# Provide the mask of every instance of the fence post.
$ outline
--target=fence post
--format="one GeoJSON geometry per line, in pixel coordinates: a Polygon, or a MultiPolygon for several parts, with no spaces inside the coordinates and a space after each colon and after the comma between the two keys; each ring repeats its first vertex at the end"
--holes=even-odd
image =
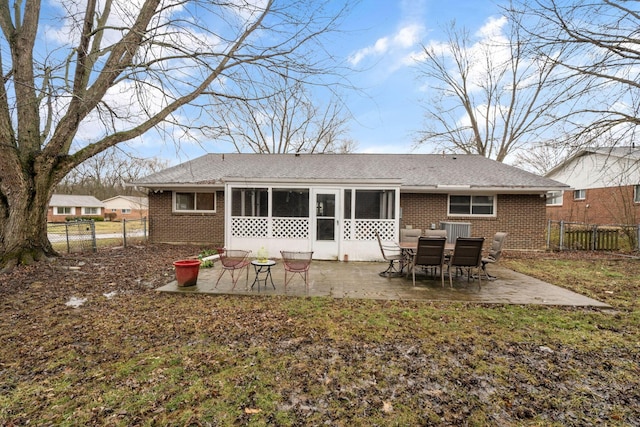
{"type": "Polygon", "coordinates": [[[93,252],[97,252],[97,245],[95,227],[95,221],[91,220],[90,223],[90,227],[92,242],[92,246],[93,252]]]}
{"type": "Polygon", "coordinates": [[[146,217],[142,217],[142,220],[143,236],[145,243],[147,239],[147,219],[146,217]]]}
{"type": "Polygon", "coordinates": [[[549,250],[550,250],[551,246],[550,247],[551,233],[552,220],[550,218],[548,221],[547,230],[546,249],[549,250]]]}
{"type": "Polygon", "coordinates": [[[67,253],[70,253],[70,249],[69,234],[69,225],[68,221],[65,221],[65,230],[67,249],[67,253]]]}
{"type": "Polygon", "coordinates": [[[592,229],[592,241],[590,246],[591,246],[590,250],[597,250],[598,248],[598,241],[597,243],[598,235],[598,226],[596,225],[594,225],[592,229]]]}
{"type": "Polygon", "coordinates": [[[559,241],[559,248],[562,252],[564,249],[564,233],[565,227],[564,220],[561,220],[560,222],[559,241]]]}
{"type": "Polygon", "coordinates": [[[640,250],[640,225],[639,223],[636,227],[636,232],[637,236],[636,243],[636,248],[639,252],[640,250]]]}
{"type": "Polygon", "coordinates": [[[127,245],[126,230],[126,218],[123,218],[122,222],[123,228],[123,245],[126,249],[127,245]]]}

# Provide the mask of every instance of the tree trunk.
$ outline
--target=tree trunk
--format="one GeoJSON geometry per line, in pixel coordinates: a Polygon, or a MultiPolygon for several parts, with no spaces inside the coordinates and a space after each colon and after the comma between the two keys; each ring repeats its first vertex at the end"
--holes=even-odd
{"type": "Polygon", "coordinates": [[[47,212],[50,190],[44,186],[38,186],[33,182],[28,185],[13,186],[10,191],[6,191],[0,194],[0,213],[0,228],[1,232],[0,243],[0,271],[7,271],[15,267],[18,263],[27,265],[40,260],[47,256],[56,255],[48,239],[47,232],[47,212]]]}

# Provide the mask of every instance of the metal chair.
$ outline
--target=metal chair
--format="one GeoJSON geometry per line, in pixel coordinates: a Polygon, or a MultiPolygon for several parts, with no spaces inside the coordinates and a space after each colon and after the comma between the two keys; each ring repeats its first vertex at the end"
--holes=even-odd
{"type": "Polygon", "coordinates": [[[493,238],[491,247],[486,257],[483,257],[481,261],[481,266],[482,272],[485,276],[487,280],[494,280],[497,278],[495,276],[489,275],[486,269],[487,264],[492,263],[496,263],[500,258],[502,254],[502,248],[506,239],[508,233],[504,232],[497,232],[493,238]]]}
{"type": "Polygon", "coordinates": [[[250,261],[247,259],[251,251],[243,250],[236,250],[221,248],[217,248],[217,251],[220,256],[220,260],[222,268],[214,288],[216,288],[221,278],[227,270],[229,271],[231,276],[233,285],[232,289],[234,289],[241,274],[243,269],[246,269],[246,281],[248,287],[248,277],[250,261]]]}
{"type": "Polygon", "coordinates": [[[298,274],[302,277],[305,283],[306,290],[308,291],[309,283],[309,270],[312,259],[313,251],[304,252],[280,251],[283,260],[283,264],[285,272],[285,292],[288,284],[295,275],[298,274]],[[287,278],[290,273],[291,277],[287,278]]]}
{"type": "Polygon", "coordinates": [[[448,263],[450,287],[453,287],[452,276],[452,269],[467,269],[468,281],[472,278],[471,271],[474,267],[476,269],[479,285],[479,290],[481,287],[481,279],[480,274],[482,255],[482,251],[485,238],[483,237],[466,237],[457,237],[455,244],[454,251],[448,263]]]}
{"type": "Polygon", "coordinates": [[[389,262],[387,269],[379,273],[380,276],[390,277],[393,276],[401,276],[405,259],[399,246],[396,244],[391,245],[383,243],[378,231],[376,229],[375,233],[384,260],[389,262]],[[396,262],[400,265],[400,270],[395,266],[396,262]]]}
{"type": "Polygon", "coordinates": [[[413,276],[413,286],[415,286],[415,271],[417,266],[426,267],[440,267],[440,276],[443,288],[444,286],[444,275],[443,273],[445,261],[445,251],[446,237],[420,237],[418,241],[416,252],[411,263],[411,268],[413,276]]]}

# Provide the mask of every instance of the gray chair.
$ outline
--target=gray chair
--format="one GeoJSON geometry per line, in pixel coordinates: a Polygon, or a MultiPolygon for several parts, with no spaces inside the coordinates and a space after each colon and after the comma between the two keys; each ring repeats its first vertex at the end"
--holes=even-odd
{"type": "Polygon", "coordinates": [[[420,229],[401,229],[400,232],[400,242],[417,242],[418,240],[422,235],[422,230],[420,229]]]}
{"type": "Polygon", "coordinates": [[[502,249],[508,233],[504,232],[497,232],[493,238],[491,247],[486,257],[483,257],[481,261],[481,266],[482,272],[488,280],[494,280],[497,278],[495,276],[489,275],[486,269],[487,264],[493,264],[497,262],[501,257],[502,253],[502,249]]]}
{"type": "Polygon", "coordinates": [[[479,284],[479,290],[481,287],[481,279],[480,275],[482,255],[482,251],[485,238],[483,237],[457,237],[455,244],[454,251],[448,262],[450,287],[453,287],[452,276],[452,270],[457,271],[457,269],[467,269],[468,282],[472,276],[471,271],[475,267],[479,284]]]}
{"type": "Polygon", "coordinates": [[[400,248],[396,243],[392,245],[383,243],[378,231],[376,229],[375,233],[384,260],[389,262],[387,269],[379,273],[380,276],[391,277],[396,277],[401,275],[404,267],[404,261],[405,259],[400,248]],[[399,268],[395,266],[398,264],[399,268]]]}
{"type": "Polygon", "coordinates": [[[424,236],[429,237],[447,237],[447,230],[442,229],[438,230],[434,229],[434,230],[429,229],[424,231],[424,236]]]}
{"type": "Polygon", "coordinates": [[[415,254],[411,263],[411,267],[413,278],[413,286],[415,286],[415,271],[417,267],[429,267],[440,268],[440,276],[443,288],[444,286],[444,275],[443,273],[445,261],[445,251],[446,237],[420,237],[415,254]]]}

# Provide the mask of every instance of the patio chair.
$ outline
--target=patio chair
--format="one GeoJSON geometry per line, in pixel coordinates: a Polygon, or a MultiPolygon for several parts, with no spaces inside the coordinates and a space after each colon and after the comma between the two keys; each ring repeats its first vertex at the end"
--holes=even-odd
{"type": "Polygon", "coordinates": [[[404,265],[405,258],[400,248],[397,244],[389,245],[391,244],[383,244],[378,231],[376,229],[375,233],[384,260],[389,262],[387,269],[379,273],[380,276],[390,277],[393,276],[401,276],[404,265]],[[400,268],[396,268],[396,263],[399,264],[400,268]]]}
{"type": "Polygon", "coordinates": [[[418,240],[422,235],[422,230],[420,229],[400,229],[400,242],[407,242],[412,241],[417,242],[418,240]]]}
{"type": "Polygon", "coordinates": [[[424,231],[424,236],[429,237],[447,237],[447,230],[442,229],[436,230],[428,229],[424,231]]]}
{"type": "Polygon", "coordinates": [[[221,278],[227,270],[231,276],[233,285],[232,289],[234,289],[244,268],[246,271],[246,281],[248,287],[248,277],[250,261],[248,257],[251,251],[243,250],[237,250],[221,248],[216,248],[219,255],[222,269],[221,270],[218,278],[214,287],[216,288],[221,278]]]}
{"type": "Polygon", "coordinates": [[[457,269],[466,269],[468,281],[472,278],[471,271],[475,267],[479,284],[479,290],[481,287],[481,279],[480,274],[482,255],[482,251],[485,238],[483,237],[457,237],[453,253],[448,262],[450,287],[453,287],[452,276],[452,268],[457,272],[457,269]]]}
{"type": "Polygon", "coordinates": [[[487,280],[494,280],[497,278],[489,274],[486,269],[487,264],[492,264],[498,262],[502,254],[502,248],[506,239],[508,233],[504,232],[497,232],[493,238],[491,247],[486,257],[483,257],[481,261],[482,265],[481,266],[482,272],[485,276],[487,280]]]}
{"type": "Polygon", "coordinates": [[[306,290],[308,291],[309,283],[309,271],[313,253],[312,251],[304,252],[280,251],[282,257],[285,274],[285,293],[288,284],[295,275],[298,274],[302,277],[305,283],[306,290]],[[292,275],[288,278],[287,278],[289,274],[292,275]]]}
{"type": "Polygon", "coordinates": [[[416,252],[411,263],[411,267],[413,278],[413,285],[415,288],[415,273],[416,267],[429,267],[440,268],[440,276],[443,288],[444,286],[444,275],[443,273],[445,261],[445,251],[446,237],[420,237],[418,243],[416,252]]]}

